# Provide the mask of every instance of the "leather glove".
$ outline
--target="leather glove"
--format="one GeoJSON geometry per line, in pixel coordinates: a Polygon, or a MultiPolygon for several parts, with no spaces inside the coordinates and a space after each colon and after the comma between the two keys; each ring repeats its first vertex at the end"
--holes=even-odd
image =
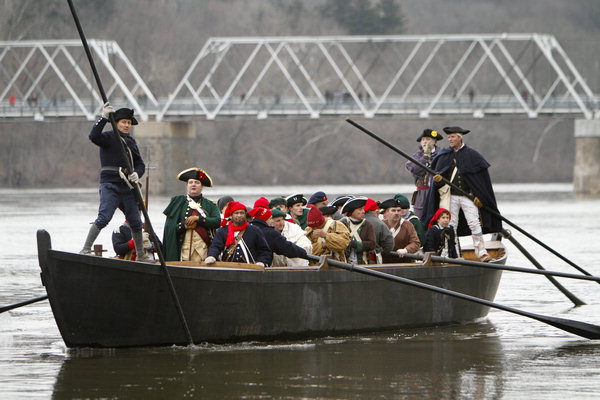
{"type": "Polygon", "coordinates": [[[474,197],[473,201],[475,205],[479,208],[482,208],[483,207],[483,203],[477,198],[479,197],[474,197]]]}
{"type": "Polygon", "coordinates": [[[443,179],[441,175],[439,174],[437,174],[433,176],[433,178],[434,182],[438,183],[442,181],[443,179]]]}
{"type": "Polygon", "coordinates": [[[142,236],[143,238],[143,245],[144,249],[148,249],[152,248],[152,243],[150,239],[149,234],[148,232],[143,232],[142,236]]]}
{"type": "Polygon", "coordinates": [[[404,248],[401,248],[396,251],[399,256],[402,257],[407,254],[408,254],[408,250],[404,248]]]}
{"type": "Polygon", "coordinates": [[[106,102],[103,106],[102,115],[103,118],[108,119],[109,119],[109,114],[114,112],[115,111],[113,107],[108,104],[110,103],[106,102]]]}
{"type": "Polygon", "coordinates": [[[133,172],[128,176],[128,180],[132,183],[133,183],[137,184],[140,180],[138,175],[137,172],[133,172]]]}
{"type": "Polygon", "coordinates": [[[205,264],[209,265],[215,263],[216,261],[215,257],[211,256],[208,256],[204,261],[205,264]]]}
{"type": "Polygon", "coordinates": [[[262,262],[256,262],[256,265],[264,267],[266,265],[262,262]]]}

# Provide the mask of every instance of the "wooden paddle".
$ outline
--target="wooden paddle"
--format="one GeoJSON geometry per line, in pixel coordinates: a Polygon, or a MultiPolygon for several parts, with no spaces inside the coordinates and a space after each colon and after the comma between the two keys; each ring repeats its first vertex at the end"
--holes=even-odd
{"type": "MultiPolygon", "coordinates": [[[[499,212],[484,204],[483,208],[487,211],[502,219],[504,221],[535,242],[584,274],[590,276],[591,274],[579,266],[526,231],[500,214],[499,212]]],[[[416,160],[384,139],[378,136],[364,127],[350,119],[346,119],[346,121],[360,130],[386,146],[431,174],[436,176],[437,172],[416,160]]],[[[472,200],[474,199],[474,197],[442,176],[443,182],[447,184],[472,200]]]]}
{"type": "Polygon", "coordinates": [[[49,296],[45,295],[17,303],[8,306],[0,307],[0,313],[1,313],[17,308],[37,302],[42,301],[47,299],[48,297],[49,296]]]}
{"type": "MultiPolygon", "coordinates": [[[[390,274],[371,269],[345,263],[327,258],[328,265],[342,269],[367,275],[431,291],[487,306],[516,314],[539,321],[576,335],[590,339],[600,339],[600,326],[568,319],[551,317],[520,310],[483,299],[431,285],[390,274]]],[[[308,255],[309,259],[320,262],[321,260],[318,256],[308,255]]]]}
{"type": "MultiPolygon", "coordinates": [[[[482,262],[431,255],[430,259],[435,262],[447,264],[454,264],[484,268],[502,270],[521,272],[527,273],[576,279],[600,282],[600,277],[566,273],[555,271],[551,271],[544,269],[541,270],[521,267],[482,262]]],[[[423,254],[406,254],[401,257],[416,260],[422,260],[426,258],[423,254]]],[[[394,251],[389,254],[398,255],[394,251]]]]}
{"type": "MultiPolygon", "coordinates": [[[[162,250],[158,239],[153,228],[145,205],[143,196],[139,185],[135,184],[133,189],[139,208],[143,214],[147,229],[159,258],[160,263],[176,309],[177,309],[183,329],[190,345],[194,343],[184,314],[163,256],[162,250]]],[[[94,62],[84,33],[80,23],[74,6],[72,0],[67,0],[80,37],[91,68],[100,93],[104,103],[108,103],[108,100],[94,62]]],[[[133,171],[133,167],[129,158],[122,140],[121,139],[115,122],[113,113],[109,113],[109,118],[113,131],[116,140],[120,145],[121,154],[126,163],[127,171],[127,175],[133,171]]]]}

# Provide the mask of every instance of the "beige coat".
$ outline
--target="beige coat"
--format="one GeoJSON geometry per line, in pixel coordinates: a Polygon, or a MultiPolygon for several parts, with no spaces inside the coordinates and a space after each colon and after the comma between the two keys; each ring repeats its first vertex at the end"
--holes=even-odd
{"type": "Polygon", "coordinates": [[[326,222],[323,228],[327,233],[326,238],[318,237],[313,234],[313,230],[310,226],[306,228],[307,236],[312,242],[312,254],[317,256],[326,255],[331,255],[335,259],[344,262],[346,262],[345,251],[350,242],[350,234],[346,226],[342,222],[329,219],[326,222]]]}

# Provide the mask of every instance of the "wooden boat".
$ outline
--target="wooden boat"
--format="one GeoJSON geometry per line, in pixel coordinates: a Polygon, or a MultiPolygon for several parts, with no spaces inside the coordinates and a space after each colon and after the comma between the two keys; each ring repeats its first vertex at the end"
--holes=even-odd
{"type": "MultiPolygon", "coordinates": [[[[214,266],[176,262],[167,265],[194,343],[301,338],[470,322],[486,316],[490,308],[486,306],[450,297],[430,291],[330,267],[325,263],[320,266],[301,268],[265,268],[244,264],[218,263],[214,266]]],[[[162,269],[159,265],[77,254],[52,249],[49,233],[41,229],[38,233],[38,251],[42,282],[46,288],[53,313],[63,339],[68,347],[116,347],[186,345],[188,341],[162,269]]],[[[493,301],[500,281],[502,271],[458,265],[424,265],[420,263],[374,265],[370,268],[493,301]]],[[[501,242],[488,242],[488,252],[496,258],[494,262],[504,264],[507,259],[501,242]]],[[[473,257],[472,249],[463,249],[464,258],[473,257]]]]}

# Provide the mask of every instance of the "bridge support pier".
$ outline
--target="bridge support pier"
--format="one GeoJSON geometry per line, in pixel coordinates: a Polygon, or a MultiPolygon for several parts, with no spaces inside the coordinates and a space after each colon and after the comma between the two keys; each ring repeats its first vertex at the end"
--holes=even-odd
{"type": "Polygon", "coordinates": [[[573,189],[576,194],[594,196],[600,196],[600,120],[575,120],[575,126],[574,130],[576,146],[573,179],[573,189]]]}
{"type": "Polygon", "coordinates": [[[197,162],[197,156],[194,152],[195,146],[192,145],[196,138],[195,122],[166,122],[148,121],[141,124],[135,131],[136,139],[145,162],[149,168],[150,180],[149,189],[152,194],[168,194],[172,195],[185,194],[183,184],[176,179],[176,174],[184,169],[196,166],[197,162]]]}

